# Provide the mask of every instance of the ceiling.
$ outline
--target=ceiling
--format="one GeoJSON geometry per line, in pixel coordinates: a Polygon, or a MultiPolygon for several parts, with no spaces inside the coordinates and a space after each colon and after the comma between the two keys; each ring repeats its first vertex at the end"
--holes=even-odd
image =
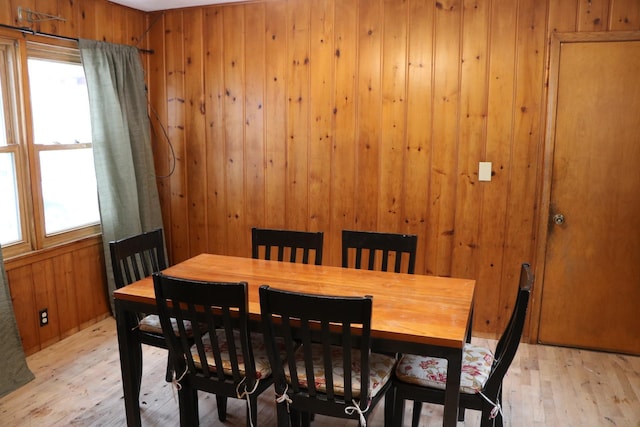
{"type": "Polygon", "coordinates": [[[163,10],[189,7],[225,3],[230,3],[244,1],[246,0],[110,0],[111,2],[119,4],[143,11],[147,12],[163,10]]]}

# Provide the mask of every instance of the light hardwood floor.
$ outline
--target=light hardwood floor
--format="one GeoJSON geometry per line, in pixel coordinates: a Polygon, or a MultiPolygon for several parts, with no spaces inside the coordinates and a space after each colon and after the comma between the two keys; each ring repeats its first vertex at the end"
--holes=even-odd
{"type": "MultiPolygon", "coordinates": [[[[636,357],[546,346],[522,344],[505,380],[503,396],[506,426],[516,427],[537,426],[556,426],[597,427],[601,426],[640,427],[640,357],[636,357]]],[[[20,389],[0,399],[0,426],[124,426],[125,422],[117,343],[114,319],[108,318],[28,358],[27,363],[37,378],[20,389]]],[[[178,426],[179,421],[176,397],[170,384],[164,382],[166,353],[162,350],[144,346],[144,372],[141,400],[143,426],[178,426]]],[[[215,397],[202,392],[199,397],[201,426],[245,426],[245,409],[241,401],[229,400],[228,419],[224,424],[217,420],[215,397]]],[[[260,398],[258,421],[263,426],[275,426],[275,412],[272,393],[268,391],[260,398]]],[[[441,426],[442,407],[424,404],[420,426],[441,426]]],[[[356,426],[356,422],[317,416],[313,426],[318,427],[356,426]]],[[[384,407],[379,405],[370,418],[369,427],[382,427],[384,407]]],[[[458,426],[479,426],[479,413],[467,410],[466,421],[458,426]]],[[[410,425],[411,404],[406,404],[405,425],[410,425]]],[[[492,347],[496,342],[478,339],[473,342],[492,347]]]]}

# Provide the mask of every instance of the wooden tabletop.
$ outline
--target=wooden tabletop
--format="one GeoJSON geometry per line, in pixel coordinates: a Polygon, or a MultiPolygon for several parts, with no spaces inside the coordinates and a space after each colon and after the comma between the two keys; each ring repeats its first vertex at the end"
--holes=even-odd
{"type": "MultiPolygon", "coordinates": [[[[202,254],[163,270],[165,274],[197,280],[228,282],[246,281],[249,285],[249,309],[252,314],[260,314],[258,287],[264,284],[280,289],[329,295],[354,296],[373,295],[372,337],[454,348],[463,348],[474,296],[475,280],[351,269],[347,268],[261,260],[208,254],[202,254]]],[[[115,299],[155,305],[155,297],[151,277],[114,291],[115,299]]]]}

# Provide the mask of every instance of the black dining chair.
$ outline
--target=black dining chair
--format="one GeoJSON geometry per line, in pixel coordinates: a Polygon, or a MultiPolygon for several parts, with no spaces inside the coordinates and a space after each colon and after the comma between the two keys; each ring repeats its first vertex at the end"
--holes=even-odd
{"type": "Polygon", "coordinates": [[[322,265],[323,243],[323,232],[310,232],[294,230],[289,230],[258,228],[254,227],[252,230],[252,258],[257,259],[261,258],[268,260],[275,259],[282,261],[296,262],[300,260],[303,264],[308,264],[312,255],[315,265],[322,265]],[[301,253],[301,259],[297,256],[301,253]]]}
{"type": "Polygon", "coordinates": [[[406,273],[413,274],[415,270],[417,241],[417,235],[412,235],[364,231],[342,230],[342,267],[364,268],[370,270],[376,270],[389,271],[389,261],[392,260],[393,270],[397,273],[401,272],[403,264],[403,255],[405,259],[406,273]]]}
{"type": "Polygon", "coordinates": [[[208,282],[172,277],[156,272],[153,276],[157,308],[175,372],[179,398],[181,426],[190,427],[199,425],[199,418],[197,390],[215,394],[219,420],[225,422],[227,413],[227,398],[243,399],[247,401],[246,426],[251,427],[257,424],[257,399],[260,394],[272,386],[273,379],[262,333],[249,331],[247,282],[231,283],[208,282]],[[188,329],[187,325],[197,323],[206,327],[202,330],[196,326],[188,329]],[[172,330],[177,327],[178,334],[172,330]]]}
{"type": "MultiPolygon", "coordinates": [[[[149,276],[153,273],[167,268],[164,245],[163,230],[159,228],[151,231],[109,242],[111,261],[115,285],[117,289],[149,276]]],[[[132,319],[132,324],[138,325],[135,329],[139,341],[145,344],[166,349],[168,348],[157,315],[153,314],[147,315],[139,312],[136,319],[132,319]]],[[[170,370],[170,365],[167,365],[166,380],[171,381],[172,374],[170,370]]],[[[142,366],[142,358],[137,362],[142,366]]]]}
{"type": "Polygon", "coordinates": [[[368,416],[390,386],[390,378],[395,362],[393,357],[371,352],[371,325],[372,297],[346,297],[309,294],[280,290],[264,285],[259,288],[262,322],[271,365],[273,370],[279,426],[298,425],[309,425],[312,415],[319,414],[334,417],[359,420],[361,426],[365,425],[368,416]]]}
{"type": "MultiPolygon", "coordinates": [[[[521,267],[517,297],[511,317],[498,343],[494,352],[486,348],[467,343],[464,347],[463,353],[459,405],[461,415],[465,409],[482,411],[481,427],[503,426],[502,401],[502,388],[503,380],[516,353],[521,339],[534,278],[529,265],[525,263],[521,267]]],[[[389,411],[393,411],[394,425],[402,425],[405,399],[414,401],[412,426],[417,427],[419,423],[421,402],[426,402],[444,405],[446,379],[447,375],[447,361],[439,358],[406,354],[400,358],[394,373],[393,384],[395,396],[395,404],[386,408],[386,416],[391,417],[389,411]]]]}

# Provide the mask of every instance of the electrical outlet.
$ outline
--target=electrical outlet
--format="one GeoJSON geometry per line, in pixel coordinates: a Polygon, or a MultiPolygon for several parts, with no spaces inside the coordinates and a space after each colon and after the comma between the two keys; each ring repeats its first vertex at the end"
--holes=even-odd
{"type": "Polygon", "coordinates": [[[45,309],[39,311],[40,319],[40,327],[48,325],[49,321],[48,313],[48,309],[45,308],[45,309]]]}

